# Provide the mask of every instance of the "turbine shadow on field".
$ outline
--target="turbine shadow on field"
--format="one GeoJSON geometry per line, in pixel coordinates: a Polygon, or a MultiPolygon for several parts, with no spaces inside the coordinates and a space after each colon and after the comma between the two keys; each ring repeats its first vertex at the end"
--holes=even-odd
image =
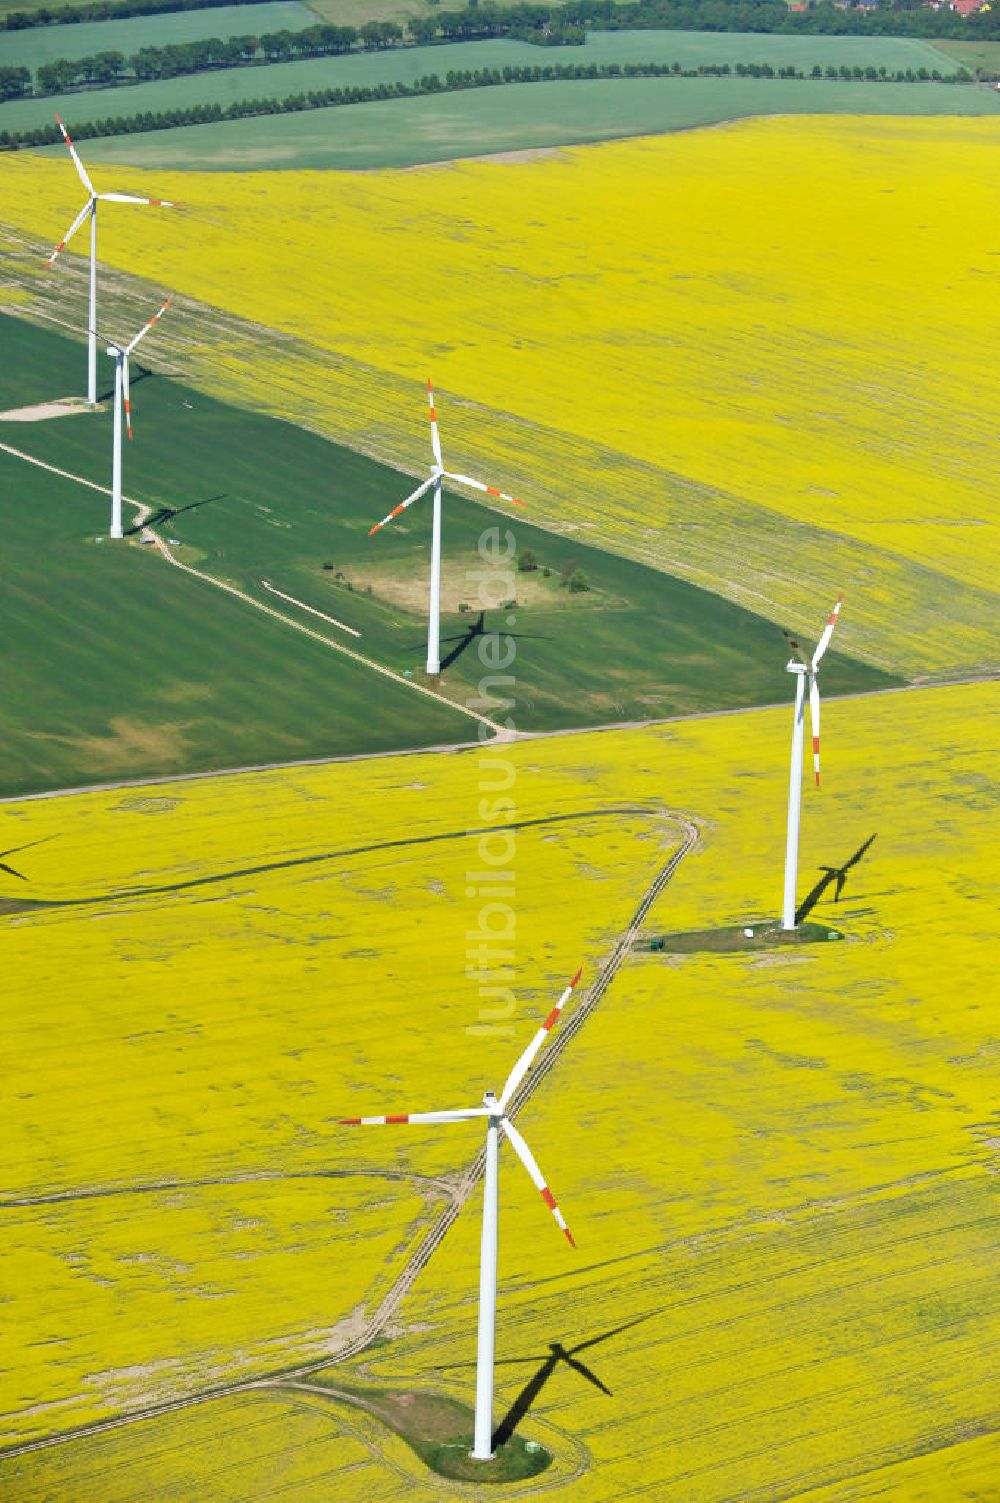
{"type": "Polygon", "coordinates": [[[840,866],[821,865],[819,869],[823,874],[800,904],[795,913],[796,925],[807,917],[831,884],[836,883],[834,902],[839,902],[847,879],[847,874],[863,857],[876,838],[874,833],[840,866]]]}
{"type": "Polygon", "coordinates": [[[224,499],[228,493],[220,493],[188,504],[180,507],[161,506],[155,511],[143,522],[135,524],[125,531],[125,536],[131,536],[148,528],[154,528],[172,520],[182,514],[219,500],[224,499]]]}
{"type": "MultiPolygon", "coordinates": [[[[130,390],[133,389],[143,381],[159,374],[146,367],[136,365],[136,374],[130,374],[130,390]]],[[[113,400],[115,392],[113,381],[106,390],[98,393],[97,400],[100,405],[113,400]]]]}
{"type": "MultiPolygon", "coordinates": [[[[508,1443],[533,1407],[547,1384],[561,1364],[571,1369],[583,1379],[608,1397],[613,1397],[612,1391],[592,1369],[579,1359],[579,1354],[651,1319],[659,1311],[652,1311],[568,1348],[559,1341],[549,1342],[549,1354],[538,1354],[517,1358],[500,1359],[495,1366],[537,1363],[537,1368],[520,1391],[495,1430],[492,1439],[492,1447],[495,1451],[508,1443]]],[[[471,1366],[476,1364],[464,1363],[457,1366],[471,1366]]]]}
{"type": "MultiPolygon", "coordinates": [[[[500,628],[493,630],[486,627],[485,620],[486,610],[481,610],[478,616],[466,630],[460,634],[442,638],[442,644],[452,642],[456,644],[439,663],[442,672],[458,660],[477,639],[490,635],[501,635],[510,637],[516,640],[549,640],[545,636],[517,633],[500,628]]],[[[421,650],[426,650],[426,638],[419,646],[421,650]]]]}
{"type": "Polygon", "coordinates": [[[55,834],[37,839],[16,847],[0,851],[0,870],[16,877],[23,881],[29,880],[22,872],[6,862],[2,858],[47,842],[55,838],[55,834]]]}

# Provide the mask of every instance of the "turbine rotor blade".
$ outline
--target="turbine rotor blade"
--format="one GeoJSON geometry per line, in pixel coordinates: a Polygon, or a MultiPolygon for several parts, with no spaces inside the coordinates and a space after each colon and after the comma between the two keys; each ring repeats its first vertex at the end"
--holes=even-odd
{"type": "Polygon", "coordinates": [[[125,356],[129,355],[150,330],[159,320],[174,300],[172,294],[160,308],[146,323],[123,352],[125,356]]]}
{"type": "Polygon", "coordinates": [[[428,378],[427,383],[432,449],[436,465],[441,468],[443,463],[437,423],[436,407],[430,378],[428,378]]]}
{"type": "Polygon", "coordinates": [[[82,163],[65,126],[58,113],[55,118],[69,150],[80,178],[92,199],[97,196],[92,183],[82,163]]]}
{"type": "Polygon", "coordinates": [[[127,437],[131,440],[133,436],[132,432],[130,398],[129,375],[129,360],[127,350],[122,355],[122,381],[127,437]]]}
{"type": "Polygon", "coordinates": [[[834,606],[815,650],[811,664],[812,669],[815,670],[828,648],[839,614],[844,598],[840,593],[834,606]]]}
{"type": "Polygon", "coordinates": [[[815,673],[811,671],[809,688],[810,704],[810,716],[815,780],[816,786],[820,787],[820,698],[817,679],[815,673]]]}
{"type": "Polygon", "coordinates": [[[469,1120],[490,1115],[486,1107],[442,1111],[368,1117],[355,1117],[337,1120],[337,1125],[380,1125],[427,1124],[448,1123],[469,1120]]]}
{"type": "Polygon", "coordinates": [[[94,202],[93,196],[76,217],[63,239],[57,246],[45,262],[46,268],[51,267],[55,260],[64,249],[77,230],[92,211],[94,202]]]}
{"type": "Polygon", "coordinates": [[[404,510],[416,501],[435,483],[438,478],[437,474],[432,474],[430,478],[417,487],[405,500],[400,503],[384,518],[370,529],[368,535],[371,536],[397,517],[404,510]]]}
{"type": "Polygon", "coordinates": [[[132,195],[111,192],[107,193],[95,194],[96,198],[102,201],[106,201],[122,203],[130,203],[149,206],[166,207],[181,207],[181,205],[168,201],[158,200],[132,195]]]}
{"type": "Polygon", "coordinates": [[[444,476],[448,479],[471,487],[491,496],[510,502],[515,505],[523,507],[525,503],[518,498],[472,477],[452,472],[445,471],[444,476]]]}
{"type": "Polygon", "coordinates": [[[582,971],[582,966],[565,989],[563,993],[515,1064],[508,1077],[499,1098],[499,1107],[504,1110],[533,1062],[547,1036],[558,1020],[565,1005],[579,981],[582,971]]]}
{"type": "Polygon", "coordinates": [[[525,1140],[505,1117],[500,1124],[519,1158],[552,1214],[557,1224],[566,1237],[572,1247],[576,1247],[575,1240],[525,1140]]]}

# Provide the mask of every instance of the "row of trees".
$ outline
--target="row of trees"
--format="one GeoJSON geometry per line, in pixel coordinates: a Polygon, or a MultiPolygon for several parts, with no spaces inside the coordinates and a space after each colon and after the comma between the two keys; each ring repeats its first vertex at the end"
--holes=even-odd
{"type": "MultiPolygon", "coordinates": [[[[856,79],[874,77],[871,81],[916,82],[919,76],[910,69],[891,74],[884,70],[841,69],[837,72],[816,65],[808,76],[786,67],[775,72],[769,65],[739,64],[707,64],[695,69],[682,69],[680,64],[647,63],[642,64],[507,66],[502,69],[450,70],[443,80],[436,74],[425,75],[413,83],[385,83],[367,87],[332,88],[290,95],[284,98],[262,98],[237,101],[225,107],[213,104],[109,118],[69,125],[72,136],[81,139],[131,134],[264,115],[271,115],[397,98],[512,84],[604,78],[725,76],[733,72],[746,76],[818,78],[834,76],[856,79]]],[[[0,132],[0,151],[59,143],[61,136],[55,124],[34,129],[0,132]]],[[[939,80],[944,83],[972,82],[972,76],[964,68],[939,80]]]]}
{"type": "MultiPolygon", "coordinates": [[[[417,44],[509,35],[539,42],[579,41],[588,29],[703,29],[720,31],[882,35],[953,38],[1000,37],[1000,6],[992,6],[966,19],[947,9],[935,10],[917,0],[883,0],[876,10],[841,9],[829,0],[821,0],[805,12],[790,12],[784,0],[612,0],[567,0],[564,5],[527,3],[507,5],[472,0],[462,9],[441,11],[433,17],[415,18],[407,23],[408,38],[417,44]]],[[[0,21],[1,30],[215,7],[234,0],[91,0],[79,5],[15,12],[0,21]]],[[[358,29],[358,41],[365,47],[394,46],[404,40],[402,29],[393,21],[372,21],[358,29]]],[[[242,4],[255,4],[262,0],[236,0],[242,4]]]]}
{"type": "MultiPolygon", "coordinates": [[[[39,66],[34,93],[49,95],[84,87],[165,79],[216,69],[345,54],[359,45],[369,50],[399,44],[403,30],[398,24],[372,22],[360,27],[319,24],[301,30],[205,39],[159,47],[145,47],[129,57],[114,50],[75,60],[58,60],[39,66]]],[[[460,23],[464,28],[472,15],[478,28],[494,28],[501,24],[495,6],[479,10],[442,14],[435,22],[423,18],[409,23],[411,33],[424,34],[430,25],[447,29],[460,23]]],[[[532,39],[552,45],[583,42],[587,35],[582,23],[563,21],[560,25],[531,32],[532,39]]],[[[18,98],[30,91],[30,75],[23,69],[0,69],[0,99],[18,98]]],[[[887,76],[887,70],[817,67],[808,76],[867,78],[870,82],[887,76]]],[[[792,66],[775,70],[768,65],[736,65],[737,76],[770,77],[806,77],[792,66]]],[[[519,26],[549,14],[544,6],[522,5],[515,8],[519,26]]],[[[730,64],[703,65],[701,74],[730,74],[730,64]]],[[[919,80],[940,79],[941,74],[921,69],[912,77],[919,80]]],[[[593,0],[571,0],[567,8],[589,7],[593,0]]],[[[592,69],[583,76],[616,76],[592,69]]],[[[680,72],[679,64],[664,68],[664,72],[680,72]]],[[[709,0],[713,5],[725,4],[728,0],[709,0]]],[[[468,28],[461,35],[471,40],[468,28]]]]}
{"type": "Polygon", "coordinates": [[[472,0],[463,10],[440,12],[434,20],[440,37],[451,40],[544,33],[545,28],[580,27],[596,30],[637,29],[700,30],[797,34],[855,34],[955,38],[1000,37],[1000,7],[994,6],[965,19],[949,9],[933,10],[919,0],[885,0],[873,11],[840,8],[829,0],[820,0],[805,12],[791,12],[784,0],[620,0],[568,0],[561,6],[528,3],[505,6],[472,0]]]}
{"type": "Polygon", "coordinates": [[[217,8],[221,5],[267,3],[267,0],[86,0],[86,3],[65,5],[53,7],[48,6],[26,11],[15,11],[0,19],[0,30],[21,30],[56,24],[61,25],[124,18],[135,16],[217,8]]]}
{"type": "Polygon", "coordinates": [[[297,32],[286,31],[224,38],[208,38],[158,47],[147,46],[128,57],[118,51],[108,51],[75,60],[56,60],[40,66],[36,76],[36,93],[51,94],[89,85],[113,85],[127,77],[135,82],[162,79],[215,69],[282,60],[311,58],[350,52],[359,38],[355,28],[319,24],[297,32]]]}

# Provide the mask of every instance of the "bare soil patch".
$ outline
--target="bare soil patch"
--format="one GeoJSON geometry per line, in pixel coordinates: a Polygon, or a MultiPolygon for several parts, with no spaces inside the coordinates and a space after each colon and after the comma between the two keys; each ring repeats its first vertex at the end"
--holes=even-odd
{"type": "Polygon", "coordinates": [[[0,421],[17,422],[35,422],[92,411],[83,397],[64,397],[47,402],[0,412],[0,421]]]}

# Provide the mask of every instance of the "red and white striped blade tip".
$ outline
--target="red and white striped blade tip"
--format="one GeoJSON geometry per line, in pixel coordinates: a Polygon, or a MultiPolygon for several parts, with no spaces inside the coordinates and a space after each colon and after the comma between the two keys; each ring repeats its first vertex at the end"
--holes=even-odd
{"type": "Polygon", "coordinates": [[[338,1119],[337,1125],[395,1125],[404,1124],[409,1121],[409,1114],[391,1115],[365,1118],[361,1117],[356,1117],[344,1119],[338,1119]]]}

